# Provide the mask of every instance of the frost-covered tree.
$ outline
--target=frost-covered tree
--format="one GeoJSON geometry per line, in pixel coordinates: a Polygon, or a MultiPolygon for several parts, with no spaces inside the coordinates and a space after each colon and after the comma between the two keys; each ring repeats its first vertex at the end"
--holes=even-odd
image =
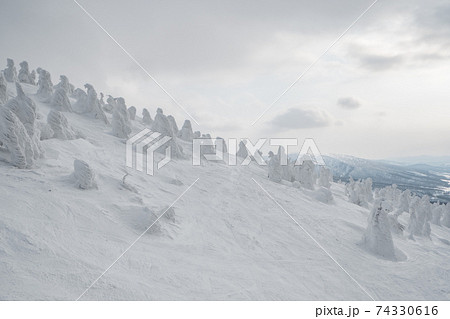
{"type": "Polygon", "coordinates": [[[3,71],[1,71],[0,74],[0,106],[5,103],[8,99],[7,88],[7,84],[3,74],[3,71]]]}
{"type": "Polygon", "coordinates": [[[77,96],[77,101],[74,106],[74,110],[78,112],[78,113],[90,115],[94,118],[102,120],[106,124],[110,124],[102,108],[98,99],[97,94],[93,86],[89,84],[85,84],[85,88],[87,89],[87,94],[85,95],[79,92],[83,90],[78,91],[79,89],[75,90],[76,98],[77,96]]]}
{"type": "Polygon", "coordinates": [[[440,203],[436,203],[432,205],[431,210],[432,215],[431,222],[431,223],[436,225],[441,226],[441,220],[444,212],[445,206],[446,205],[441,205],[440,203]]]}
{"type": "Polygon", "coordinates": [[[136,116],[136,112],[137,112],[136,108],[133,106],[132,106],[128,108],[128,112],[130,120],[135,120],[136,116]]]}
{"type": "Polygon", "coordinates": [[[391,260],[396,260],[395,249],[394,244],[391,233],[390,228],[389,222],[386,211],[383,207],[381,200],[377,200],[374,204],[368,219],[368,225],[364,234],[363,239],[363,244],[366,249],[371,252],[384,258],[391,260]]]}
{"type": "Polygon", "coordinates": [[[201,132],[199,131],[195,131],[194,134],[194,138],[200,138],[201,136],[201,132]]]}
{"type": "Polygon", "coordinates": [[[178,134],[178,137],[183,140],[185,141],[192,142],[194,137],[194,132],[193,134],[192,126],[190,120],[185,120],[185,121],[181,129],[178,134]]]}
{"type": "Polygon", "coordinates": [[[81,160],[75,159],[74,162],[74,171],[73,175],[72,175],[77,187],[84,190],[88,189],[97,188],[96,180],[94,172],[86,162],[81,160]]]}
{"type": "Polygon", "coordinates": [[[51,101],[51,105],[55,107],[58,111],[65,112],[72,112],[73,110],[69,99],[67,95],[66,90],[60,87],[61,88],[57,88],[53,94],[51,101]]]}
{"type": "Polygon", "coordinates": [[[431,234],[431,228],[430,224],[431,216],[430,204],[429,200],[431,199],[426,195],[421,198],[416,196],[412,199],[410,207],[410,221],[408,227],[410,234],[410,238],[412,239],[416,236],[420,236],[429,237],[431,234]]]}
{"type": "Polygon", "coordinates": [[[69,81],[68,77],[64,75],[60,75],[60,82],[54,86],[54,88],[55,90],[62,89],[64,90],[67,96],[72,96],[73,92],[74,94],[75,87],[69,81]]]}
{"type": "Polygon", "coordinates": [[[277,156],[280,161],[281,168],[282,174],[282,179],[291,182],[295,180],[294,177],[294,163],[292,163],[288,157],[286,152],[283,146],[279,146],[277,156]]]}
{"type": "Polygon", "coordinates": [[[30,78],[31,80],[33,85],[36,85],[36,71],[34,70],[32,70],[30,74],[30,78]]]}
{"type": "MultiPolygon", "coordinates": [[[[346,194],[351,202],[360,206],[364,207],[368,207],[369,203],[373,200],[373,195],[371,187],[372,183],[371,179],[362,180],[354,181],[351,177],[348,184],[346,184],[346,194]]],[[[379,198],[383,198],[382,196],[379,198]]]]}
{"type": "Polygon", "coordinates": [[[131,124],[127,108],[124,99],[120,97],[116,99],[116,106],[113,113],[112,122],[112,127],[113,135],[122,138],[128,138],[132,130],[131,128],[131,124]]]}
{"type": "Polygon", "coordinates": [[[17,81],[17,72],[15,67],[14,62],[12,59],[8,58],[7,61],[7,68],[3,70],[4,76],[7,82],[13,82],[17,81]]]}
{"type": "Polygon", "coordinates": [[[71,140],[79,138],[80,134],[74,129],[70,126],[66,117],[59,111],[51,110],[47,117],[47,122],[50,127],[54,133],[53,137],[58,139],[65,140],[71,140]]]}
{"type": "Polygon", "coordinates": [[[178,136],[178,134],[179,130],[176,122],[174,117],[172,115],[168,115],[167,118],[169,122],[170,126],[174,136],[178,136]]]}
{"type": "Polygon", "coordinates": [[[443,209],[443,215],[441,223],[441,225],[446,227],[450,228],[450,203],[447,203],[443,209]]]}
{"type": "Polygon", "coordinates": [[[303,187],[309,189],[314,190],[315,180],[315,165],[313,161],[311,160],[304,160],[302,164],[298,166],[295,167],[294,175],[295,179],[296,180],[300,182],[303,187]]]}
{"type": "Polygon", "coordinates": [[[171,156],[174,158],[184,158],[182,147],[177,143],[177,139],[173,132],[168,119],[163,113],[163,111],[161,108],[157,108],[157,113],[154,120],[151,125],[151,130],[160,133],[165,136],[169,136],[173,138],[165,145],[158,150],[164,152],[167,147],[171,146],[171,156]]]}
{"type": "Polygon", "coordinates": [[[238,150],[236,155],[239,157],[243,158],[245,159],[248,155],[248,151],[246,145],[244,141],[240,141],[238,150]]]}
{"type": "Polygon", "coordinates": [[[15,113],[8,108],[4,107],[0,107],[0,140],[1,144],[5,145],[10,154],[11,160],[10,160],[13,165],[19,168],[28,168],[33,166],[34,162],[39,156],[36,156],[32,146],[32,142],[25,127],[15,113]]]}
{"type": "Polygon", "coordinates": [[[48,123],[38,122],[37,123],[37,127],[39,128],[40,134],[40,140],[47,140],[53,138],[55,133],[54,132],[51,127],[48,123]]]}
{"type": "Polygon", "coordinates": [[[35,83],[29,71],[29,66],[27,61],[24,61],[20,63],[20,69],[18,74],[18,78],[19,82],[24,83],[30,84],[34,85],[35,83]]]}
{"type": "Polygon", "coordinates": [[[268,176],[270,180],[277,183],[281,182],[282,176],[282,171],[279,158],[271,151],[269,152],[268,169],[268,176]]]}
{"type": "Polygon", "coordinates": [[[319,186],[324,187],[328,189],[331,187],[332,177],[332,175],[330,169],[324,166],[321,166],[319,170],[319,174],[318,183],[319,186]]]}
{"type": "Polygon", "coordinates": [[[36,107],[33,101],[25,95],[20,84],[16,81],[17,96],[7,101],[5,105],[0,108],[2,112],[0,117],[1,123],[1,134],[0,141],[5,144],[11,155],[11,161],[16,167],[23,168],[31,167],[35,160],[43,156],[44,151],[40,143],[40,132],[37,126],[36,119],[36,107]]]}
{"type": "Polygon", "coordinates": [[[106,112],[112,114],[115,108],[116,104],[116,100],[110,95],[109,94],[107,100],[106,104],[102,106],[102,109],[106,112]]]}
{"type": "Polygon", "coordinates": [[[41,68],[38,68],[37,71],[39,76],[38,85],[37,95],[40,100],[44,102],[50,102],[53,92],[53,85],[51,80],[51,76],[49,72],[41,68]]]}
{"type": "Polygon", "coordinates": [[[145,107],[142,112],[142,120],[143,124],[147,125],[151,125],[153,121],[148,110],[145,107]]]}

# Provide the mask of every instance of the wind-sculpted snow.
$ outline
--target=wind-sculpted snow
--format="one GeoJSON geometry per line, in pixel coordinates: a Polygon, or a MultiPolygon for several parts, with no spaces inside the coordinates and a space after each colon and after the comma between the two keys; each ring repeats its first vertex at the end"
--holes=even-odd
{"type": "Polygon", "coordinates": [[[48,113],[47,122],[50,127],[54,133],[52,137],[63,140],[71,140],[79,138],[80,134],[70,126],[66,117],[62,113],[58,111],[53,110],[48,113]]]}
{"type": "Polygon", "coordinates": [[[192,142],[194,137],[194,132],[193,134],[192,126],[190,120],[185,120],[185,121],[181,129],[178,134],[178,137],[183,140],[188,142],[192,142]]]}
{"type": "Polygon", "coordinates": [[[69,99],[67,95],[67,91],[64,88],[61,87],[57,88],[53,94],[51,101],[51,105],[55,107],[58,111],[65,112],[72,112],[73,110],[69,99]]]}
{"type": "Polygon", "coordinates": [[[31,74],[30,74],[28,62],[26,61],[24,61],[20,63],[20,68],[18,76],[19,83],[20,82],[35,85],[35,82],[31,74]]]}
{"type": "Polygon", "coordinates": [[[75,87],[69,81],[68,77],[64,75],[60,75],[60,82],[54,86],[54,88],[55,90],[62,89],[64,90],[67,96],[72,96],[73,92],[74,94],[75,87]]]}
{"type": "Polygon", "coordinates": [[[75,159],[74,164],[74,170],[73,177],[78,188],[86,190],[88,189],[97,188],[97,184],[95,178],[95,174],[94,172],[86,162],[78,159],[75,159]]]}
{"type": "Polygon", "coordinates": [[[116,105],[113,113],[112,122],[112,127],[113,135],[120,138],[128,138],[132,130],[131,128],[131,124],[127,108],[124,99],[120,97],[116,101],[116,105]]]}
{"type": "Polygon", "coordinates": [[[8,58],[7,61],[7,68],[3,70],[4,76],[7,82],[13,82],[17,81],[17,72],[15,67],[14,62],[12,59],[8,58]]]}
{"type": "Polygon", "coordinates": [[[37,124],[38,128],[40,131],[40,140],[47,140],[53,138],[55,134],[53,130],[49,124],[47,123],[42,122],[38,121],[37,124]]]}
{"type": "Polygon", "coordinates": [[[45,102],[50,102],[53,92],[53,85],[51,80],[51,76],[49,72],[41,68],[38,68],[37,71],[38,75],[39,75],[37,95],[40,101],[45,102]]]}
{"type": "Polygon", "coordinates": [[[136,108],[133,106],[132,106],[128,108],[128,112],[130,120],[135,120],[136,116],[136,112],[137,112],[136,108]]]}

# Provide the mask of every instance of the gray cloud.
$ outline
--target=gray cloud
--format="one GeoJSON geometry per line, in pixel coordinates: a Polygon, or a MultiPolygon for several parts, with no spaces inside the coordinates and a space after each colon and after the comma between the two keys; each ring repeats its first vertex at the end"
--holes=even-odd
{"type": "Polygon", "coordinates": [[[342,107],[346,109],[356,109],[360,107],[361,105],[361,103],[356,99],[352,97],[343,97],[338,99],[337,104],[342,107]]]}
{"type": "Polygon", "coordinates": [[[271,125],[284,130],[295,129],[314,128],[325,127],[330,126],[332,122],[332,118],[326,111],[318,109],[310,109],[290,108],[285,112],[275,117],[270,123],[271,125]]]}
{"type": "Polygon", "coordinates": [[[383,71],[397,66],[403,63],[405,59],[400,55],[394,55],[390,56],[378,54],[359,54],[358,56],[361,66],[372,71],[383,71]]]}

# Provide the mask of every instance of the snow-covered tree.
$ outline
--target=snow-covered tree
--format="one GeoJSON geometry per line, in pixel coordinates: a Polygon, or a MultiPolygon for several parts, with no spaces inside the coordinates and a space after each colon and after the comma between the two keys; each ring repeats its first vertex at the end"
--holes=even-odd
{"type": "Polygon", "coordinates": [[[177,143],[177,139],[173,132],[168,119],[163,113],[163,111],[161,108],[157,108],[157,113],[154,120],[151,125],[151,130],[160,133],[165,136],[169,136],[173,138],[165,145],[158,151],[164,152],[167,147],[171,146],[171,156],[174,158],[184,158],[182,147],[177,143]]]}
{"type": "Polygon", "coordinates": [[[38,129],[39,127],[40,135],[40,139],[41,141],[46,140],[53,138],[55,133],[54,132],[51,127],[48,123],[40,122],[38,120],[37,125],[38,129]]]}
{"type": "Polygon", "coordinates": [[[394,244],[391,233],[390,228],[389,222],[386,211],[383,207],[381,200],[376,200],[370,213],[368,221],[368,225],[364,234],[363,239],[363,244],[366,249],[375,254],[387,259],[392,260],[396,260],[395,249],[394,244]]]}
{"type": "Polygon", "coordinates": [[[142,112],[142,118],[143,124],[147,125],[151,125],[153,121],[148,110],[145,107],[142,112]]]}
{"type": "Polygon", "coordinates": [[[181,139],[185,141],[192,142],[194,136],[191,123],[190,120],[185,120],[181,130],[179,131],[178,136],[181,139]]]}
{"type": "Polygon", "coordinates": [[[71,140],[79,138],[80,134],[74,129],[70,126],[66,117],[59,111],[51,110],[47,117],[47,122],[54,133],[53,137],[58,139],[67,140],[71,140]]]}
{"type": "Polygon", "coordinates": [[[318,183],[319,186],[324,187],[328,189],[331,187],[332,177],[332,175],[330,169],[324,166],[321,166],[319,170],[319,174],[318,183]]]}
{"type": "Polygon", "coordinates": [[[112,127],[113,135],[122,138],[128,138],[132,130],[131,128],[131,124],[127,108],[124,99],[120,97],[116,99],[116,106],[113,113],[112,122],[112,127]]]}
{"type": "Polygon", "coordinates": [[[51,101],[51,105],[55,107],[58,111],[65,112],[72,112],[73,110],[65,89],[60,87],[61,88],[57,88],[53,94],[51,101]]]}
{"type": "Polygon", "coordinates": [[[115,108],[116,104],[116,102],[114,98],[110,95],[108,95],[107,102],[106,104],[102,106],[103,110],[108,113],[112,114],[115,108]]]}
{"type": "Polygon", "coordinates": [[[240,141],[238,150],[236,155],[241,158],[245,159],[248,155],[248,151],[245,143],[243,142],[245,141],[240,141]]]}
{"type": "Polygon", "coordinates": [[[62,89],[64,90],[67,96],[72,96],[73,92],[74,94],[75,87],[69,81],[68,77],[64,75],[60,75],[60,82],[54,86],[54,88],[55,90],[62,89]]]}
{"type": "Polygon", "coordinates": [[[170,126],[174,136],[178,136],[178,134],[179,130],[176,122],[173,116],[172,115],[168,115],[167,118],[169,122],[170,126]]]}
{"type": "Polygon", "coordinates": [[[31,80],[33,85],[36,85],[36,71],[34,70],[32,70],[30,74],[30,78],[31,80]]]}
{"type": "Polygon", "coordinates": [[[194,138],[200,138],[201,136],[201,132],[199,131],[195,131],[194,134],[194,138]]]}
{"type": "Polygon", "coordinates": [[[20,63],[20,69],[18,74],[18,78],[19,82],[30,84],[34,85],[35,83],[29,71],[29,66],[27,61],[24,61],[20,63]]]}
{"type": "MultiPolygon", "coordinates": [[[[346,184],[346,194],[351,202],[360,206],[364,207],[368,207],[369,203],[373,200],[373,195],[371,187],[372,183],[371,179],[367,180],[362,180],[354,181],[351,177],[348,184],[346,184]]],[[[379,198],[383,198],[382,196],[379,198]]]]}
{"type": "Polygon", "coordinates": [[[441,226],[441,220],[444,212],[445,206],[446,205],[441,205],[440,203],[436,203],[432,205],[431,210],[432,216],[431,223],[436,225],[441,226]]]}
{"type": "Polygon", "coordinates": [[[448,203],[445,206],[444,210],[443,208],[443,215],[441,223],[441,225],[446,227],[450,228],[450,203],[448,203]]]}
{"type": "Polygon", "coordinates": [[[44,102],[50,102],[53,92],[53,85],[51,80],[51,76],[49,72],[41,68],[38,68],[37,71],[39,76],[38,85],[37,95],[40,100],[44,102]]]}
{"type": "Polygon", "coordinates": [[[282,176],[282,171],[279,158],[271,151],[269,152],[268,171],[268,176],[270,180],[278,183],[281,182],[282,176]]]}
{"type": "Polygon", "coordinates": [[[80,93],[83,91],[76,88],[75,93],[77,101],[74,105],[74,110],[79,113],[84,114],[90,115],[94,118],[102,120],[106,124],[110,124],[102,108],[98,99],[97,94],[93,86],[89,84],[85,84],[85,88],[87,89],[87,94],[80,93]]]}
{"type": "Polygon", "coordinates": [[[7,84],[3,74],[3,71],[1,71],[0,74],[0,106],[5,103],[8,99],[7,88],[7,84]]]}
{"type": "Polygon", "coordinates": [[[132,106],[128,108],[128,112],[130,120],[135,120],[136,116],[136,112],[137,112],[136,108],[133,106],[132,106]]]}
{"type": "Polygon", "coordinates": [[[8,58],[7,61],[7,68],[3,70],[4,76],[7,82],[13,82],[17,81],[17,72],[15,67],[14,62],[12,59],[8,58]]]}
{"type": "Polygon", "coordinates": [[[86,190],[86,189],[97,188],[96,180],[94,172],[86,162],[81,160],[75,159],[74,162],[74,171],[73,175],[72,175],[78,188],[86,190]]]}
{"type": "Polygon", "coordinates": [[[416,236],[420,236],[429,237],[431,233],[430,221],[431,219],[430,200],[429,196],[425,195],[421,198],[416,196],[412,199],[410,207],[410,221],[408,227],[410,234],[410,238],[412,239],[416,236]]]}
{"type": "Polygon", "coordinates": [[[315,165],[313,161],[311,160],[304,160],[302,164],[298,166],[295,167],[294,172],[294,176],[295,180],[299,181],[303,187],[309,189],[313,190],[314,189],[315,181],[315,165]]]}
{"type": "Polygon", "coordinates": [[[16,81],[16,86],[17,96],[7,101],[4,106],[0,108],[1,112],[0,121],[2,122],[0,130],[1,134],[0,140],[7,148],[11,155],[11,161],[16,167],[23,168],[31,167],[36,160],[43,156],[44,151],[40,143],[40,132],[37,126],[36,119],[36,107],[33,101],[25,95],[20,84],[16,81]]]}

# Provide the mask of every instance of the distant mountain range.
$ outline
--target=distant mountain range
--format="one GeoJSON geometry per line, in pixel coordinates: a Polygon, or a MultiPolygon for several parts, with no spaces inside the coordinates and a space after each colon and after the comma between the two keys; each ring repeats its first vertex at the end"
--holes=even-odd
{"type": "Polygon", "coordinates": [[[379,188],[384,187],[388,185],[395,184],[402,190],[409,189],[413,192],[419,195],[427,194],[431,197],[433,201],[450,202],[450,157],[434,157],[424,156],[409,158],[401,158],[386,160],[370,160],[344,155],[328,155],[323,157],[328,167],[332,170],[335,181],[340,181],[348,182],[350,178],[359,179],[372,178],[374,187],[379,188]]]}

